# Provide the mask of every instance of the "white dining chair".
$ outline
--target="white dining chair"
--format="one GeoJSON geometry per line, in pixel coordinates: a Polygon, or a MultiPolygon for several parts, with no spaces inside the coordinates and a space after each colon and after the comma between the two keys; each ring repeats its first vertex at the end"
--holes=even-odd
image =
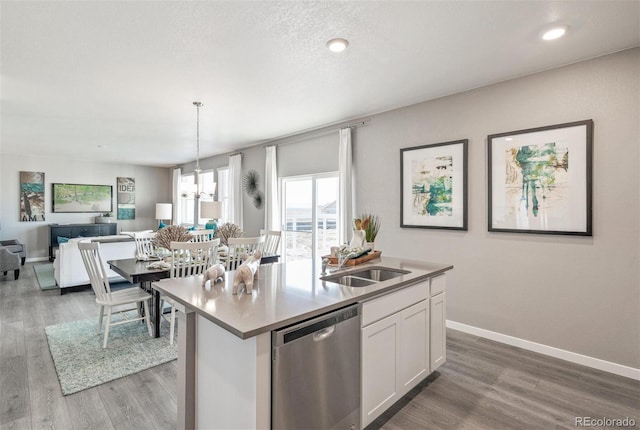
{"type": "Polygon", "coordinates": [[[266,230],[260,229],[260,235],[265,237],[265,240],[262,246],[263,255],[267,256],[271,255],[275,255],[279,254],[279,247],[282,234],[282,231],[266,230]]]}
{"type": "MultiPolygon", "coordinates": [[[[190,276],[201,275],[215,262],[215,258],[220,239],[204,242],[171,242],[171,259],[170,278],[182,278],[190,276]]],[[[162,298],[159,311],[162,318],[169,321],[170,325],[170,345],[173,345],[174,341],[176,310],[176,302],[172,299],[166,296],[162,298]],[[170,317],[168,318],[164,315],[163,310],[165,302],[171,306],[170,317]]]]}
{"type": "Polygon", "coordinates": [[[151,232],[135,232],[133,236],[136,244],[136,258],[141,259],[155,255],[155,248],[152,242],[156,235],[156,232],[149,231],[151,232]]]}
{"type": "Polygon", "coordinates": [[[191,242],[206,242],[214,240],[214,237],[215,231],[210,229],[201,229],[199,230],[195,230],[189,231],[189,233],[192,237],[191,242]]]}
{"type": "Polygon", "coordinates": [[[100,311],[98,325],[98,334],[102,329],[102,324],[106,309],[106,319],[103,342],[103,349],[107,347],[108,338],[110,327],[121,324],[145,320],[148,328],[149,335],[153,337],[149,313],[149,302],[152,296],[139,288],[134,287],[112,292],[105,266],[100,254],[100,247],[98,242],[82,241],[77,244],[90,280],[91,285],[96,297],[96,302],[100,307],[100,311]],[[121,321],[112,323],[112,313],[116,307],[116,312],[120,313],[125,319],[121,321]],[[130,318],[124,313],[133,310],[138,310],[138,318],[130,318]],[[140,302],[144,307],[144,316],[140,316],[140,302]],[[130,305],[135,304],[134,308],[121,309],[122,306],[130,305]]]}
{"type": "Polygon", "coordinates": [[[225,261],[225,267],[227,271],[236,269],[242,262],[245,253],[250,256],[257,250],[261,250],[265,240],[265,236],[259,236],[257,237],[229,238],[228,241],[228,253],[225,261]]]}

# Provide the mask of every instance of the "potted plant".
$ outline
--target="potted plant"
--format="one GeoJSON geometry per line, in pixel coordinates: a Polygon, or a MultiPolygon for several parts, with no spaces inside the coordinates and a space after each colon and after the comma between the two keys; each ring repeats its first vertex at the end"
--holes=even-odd
{"type": "Polygon", "coordinates": [[[112,213],[110,212],[105,212],[104,214],[95,217],[95,223],[109,223],[114,222],[114,218],[112,213]]]}
{"type": "Polygon", "coordinates": [[[375,240],[379,231],[381,224],[378,216],[373,214],[368,213],[364,213],[358,218],[354,220],[354,226],[356,230],[363,230],[365,234],[365,249],[370,249],[368,250],[374,251],[375,247],[375,240]]]}

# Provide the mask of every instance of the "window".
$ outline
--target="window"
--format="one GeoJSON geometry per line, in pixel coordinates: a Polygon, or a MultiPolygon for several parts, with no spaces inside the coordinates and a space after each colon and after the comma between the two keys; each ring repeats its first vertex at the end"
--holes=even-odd
{"type": "Polygon", "coordinates": [[[192,192],[195,185],[195,176],[192,172],[191,174],[182,175],[181,177],[179,193],[180,197],[180,213],[181,219],[178,220],[178,224],[193,224],[194,208],[194,195],[192,192]]]}
{"type": "Polygon", "coordinates": [[[329,254],[331,246],[338,246],[338,202],[339,180],[337,171],[331,173],[296,177],[283,178],[281,185],[283,199],[282,216],[286,250],[285,255],[286,262],[298,259],[307,259],[329,254]]]}
{"type": "Polygon", "coordinates": [[[218,178],[217,185],[217,201],[222,202],[222,214],[221,223],[229,222],[230,218],[229,183],[229,170],[228,165],[217,169],[218,178]]]}
{"type": "MultiPolygon", "coordinates": [[[[180,224],[194,225],[195,207],[195,194],[196,190],[195,185],[195,173],[191,173],[181,176],[180,188],[179,193],[181,206],[180,211],[181,219],[177,221],[180,224]]],[[[214,180],[214,173],[212,169],[208,171],[202,171],[200,174],[200,192],[211,193],[214,180]]],[[[199,201],[211,201],[213,198],[206,194],[202,194],[199,201]]],[[[200,218],[197,223],[204,225],[208,220],[200,218]]]]}

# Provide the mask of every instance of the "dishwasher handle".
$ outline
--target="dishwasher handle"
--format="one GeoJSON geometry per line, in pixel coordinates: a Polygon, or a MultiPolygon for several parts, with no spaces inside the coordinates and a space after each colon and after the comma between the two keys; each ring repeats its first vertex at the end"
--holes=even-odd
{"type": "Polygon", "coordinates": [[[331,326],[318,331],[313,334],[313,339],[315,342],[319,342],[329,337],[334,333],[335,329],[335,325],[331,326]]]}
{"type": "Polygon", "coordinates": [[[359,306],[356,304],[332,312],[298,324],[277,330],[272,332],[272,347],[278,348],[303,337],[313,335],[314,340],[319,341],[329,337],[335,331],[336,325],[353,318],[359,317],[359,306]]]}

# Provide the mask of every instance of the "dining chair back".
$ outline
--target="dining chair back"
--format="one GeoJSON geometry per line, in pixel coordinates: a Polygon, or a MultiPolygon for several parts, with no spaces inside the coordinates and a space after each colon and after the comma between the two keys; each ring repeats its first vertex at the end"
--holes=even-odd
{"type": "Polygon", "coordinates": [[[136,257],[140,259],[144,259],[145,255],[147,257],[151,256],[155,254],[155,248],[152,243],[152,242],[156,235],[156,232],[135,232],[133,236],[136,244],[136,257]]]}
{"type": "Polygon", "coordinates": [[[262,247],[262,251],[264,256],[276,255],[279,254],[279,248],[282,232],[283,231],[265,230],[260,229],[260,235],[266,237],[262,247]]]}
{"type": "Polygon", "coordinates": [[[205,270],[214,263],[217,247],[219,243],[219,239],[206,242],[171,242],[171,263],[170,278],[184,277],[203,274],[205,270]]]}
{"type": "Polygon", "coordinates": [[[149,314],[149,303],[151,295],[136,287],[116,291],[112,292],[104,263],[100,254],[100,247],[98,242],[92,242],[87,240],[78,242],[78,246],[81,256],[89,277],[91,285],[96,297],[96,302],[100,307],[100,312],[98,324],[98,332],[101,332],[104,313],[106,308],[107,314],[103,342],[103,348],[106,348],[107,344],[110,327],[126,323],[145,320],[148,328],[149,335],[152,336],[151,324],[149,314]],[[123,317],[123,320],[116,322],[111,322],[112,313],[115,307],[123,317]],[[131,318],[125,313],[136,309],[138,312],[138,318],[131,318]],[[122,309],[122,305],[136,305],[132,308],[122,309]],[[140,312],[140,303],[144,308],[144,316],[140,312]]]}
{"type": "Polygon", "coordinates": [[[262,247],[265,241],[265,236],[260,236],[256,237],[230,238],[228,240],[228,253],[225,262],[225,266],[226,270],[235,270],[242,262],[245,253],[250,256],[257,250],[262,250],[262,247]]]}
{"type": "MultiPolygon", "coordinates": [[[[203,242],[171,242],[170,246],[171,256],[170,278],[181,278],[190,276],[203,274],[215,261],[220,238],[203,242]]],[[[160,312],[161,317],[167,319],[162,312],[165,302],[171,305],[171,311],[168,320],[170,324],[170,345],[174,344],[176,311],[176,302],[172,299],[168,297],[163,297],[161,301],[160,312]]]]}
{"type": "Polygon", "coordinates": [[[192,237],[191,241],[189,242],[208,242],[214,240],[214,238],[215,230],[207,229],[200,229],[202,230],[197,230],[189,231],[189,233],[192,237]]]}

